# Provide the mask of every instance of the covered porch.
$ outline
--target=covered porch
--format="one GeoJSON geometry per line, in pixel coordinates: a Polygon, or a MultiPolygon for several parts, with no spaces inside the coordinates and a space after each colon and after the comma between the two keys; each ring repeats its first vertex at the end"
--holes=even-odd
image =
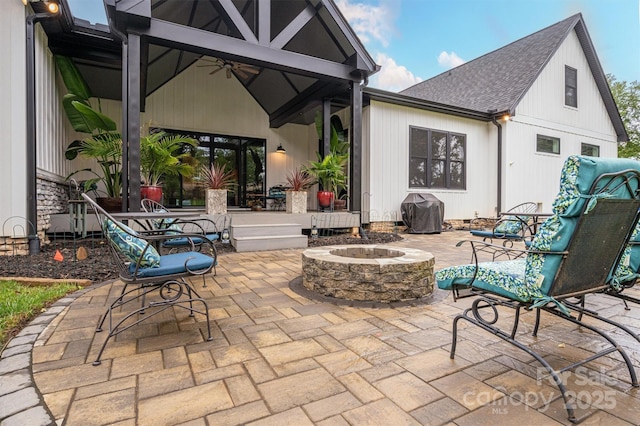
{"type": "MultiPolygon", "coordinates": [[[[138,211],[140,203],[140,133],[143,128],[161,128],[197,136],[207,162],[227,161],[237,174],[242,193],[234,205],[246,207],[248,196],[267,195],[268,188],[285,183],[287,172],[329,152],[331,115],[339,113],[347,129],[350,144],[348,192],[351,211],[359,211],[361,202],[361,156],[362,87],[377,67],[332,1],[249,1],[238,4],[227,0],[178,2],[132,1],[104,1],[109,25],[92,24],[73,18],[66,1],[62,0],[60,18],[42,21],[53,54],[71,57],[105,113],[118,122],[123,138],[123,211],[138,211]],[[315,120],[317,113],[322,117],[322,138],[317,136],[315,120]],[[286,147],[286,153],[276,152],[276,147],[286,147]]],[[[172,208],[188,207],[180,192],[172,208]]],[[[37,3],[33,5],[35,12],[43,5],[37,3]]],[[[177,182],[181,191],[186,182],[177,182]]]]}

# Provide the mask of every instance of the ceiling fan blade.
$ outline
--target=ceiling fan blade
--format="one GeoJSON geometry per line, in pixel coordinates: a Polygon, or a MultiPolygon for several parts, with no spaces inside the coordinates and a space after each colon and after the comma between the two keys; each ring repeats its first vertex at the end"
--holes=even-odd
{"type": "Polygon", "coordinates": [[[220,66],[222,65],[222,61],[220,59],[216,58],[210,58],[202,57],[198,59],[201,61],[208,62],[209,62],[214,64],[220,66]]]}
{"type": "Polygon", "coordinates": [[[241,78],[246,79],[249,77],[241,68],[236,68],[235,71],[241,78]]]}
{"type": "Polygon", "coordinates": [[[256,75],[260,73],[260,72],[258,69],[254,68],[251,66],[246,66],[246,65],[242,67],[238,69],[240,69],[245,72],[256,75]]]}
{"type": "Polygon", "coordinates": [[[213,75],[223,69],[221,68],[217,68],[215,69],[209,73],[209,75],[213,75]]]}

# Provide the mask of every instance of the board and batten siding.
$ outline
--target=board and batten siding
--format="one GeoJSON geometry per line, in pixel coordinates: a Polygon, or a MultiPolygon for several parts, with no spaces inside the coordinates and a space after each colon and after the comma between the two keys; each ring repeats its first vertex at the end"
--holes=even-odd
{"type": "MultiPolygon", "coordinates": [[[[20,1],[11,1],[4,5],[3,12],[0,16],[0,26],[5,30],[0,48],[0,54],[5,61],[4,66],[0,67],[0,91],[3,95],[0,101],[0,123],[4,136],[0,144],[4,157],[3,165],[0,169],[0,189],[4,202],[0,204],[0,220],[4,221],[12,216],[27,217],[26,194],[27,165],[26,152],[26,48],[25,24],[27,9],[20,1]]],[[[64,184],[64,178],[73,170],[70,163],[64,157],[64,150],[73,137],[62,106],[62,98],[66,91],[62,82],[57,76],[53,55],[48,48],[48,40],[39,23],[35,27],[36,133],[36,172],[38,178],[64,184]]]]}
{"type": "MultiPolygon", "coordinates": [[[[288,172],[309,159],[309,142],[312,130],[315,135],[315,126],[288,124],[278,129],[270,129],[267,115],[234,76],[228,80],[224,72],[209,75],[210,68],[198,67],[194,64],[175,78],[157,90],[147,98],[145,112],[141,113],[140,121],[143,135],[152,127],[266,139],[267,177],[266,187],[285,183],[288,172]],[[275,153],[275,149],[280,143],[286,148],[286,154],[275,153]]],[[[102,112],[114,120],[120,129],[122,106],[120,101],[102,99],[100,103],[102,112]]],[[[79,158],[73,161],[74,169],[91,167],[92,161],[79,158]]],[[[95,98],[92,104],[97,105],[95,98]]]]}
{"type": "Polygon", "coordinates": [[[197,62],[146,98],[146,110],[141,119],[147,125],[173,129],[266,139],[267,169],[267,188],[274,185],[286,183],[286,176],[289,171],[315,157],[309,157],[310,145],[314,153],[317,149],[317,137],[310,139],[310,135],[316,135],[315,125],[287,124],[277,129],[269,129],[269,116],[235,77],[227,78],[223,71],[210,76],[211,67],[199,67],[197,62]],[[276,149],[281,143],[286,150],[286,154],[276,153],[276,149]]]}
{"type": "Polygon", "coordinates": [[[508,123],[504,124],[504,156],[503,173],[505,181],[503,192],[503,207],[513,206],[525,201],[533,201],[541,204],[542,211],[551,211],[552,203],[557,193],[562,165],[569,155],[580,155],[582,143],[600,146],[600,157],[617,157],[617,137],[576,34],[572,32],[558,49],[517,107],[515,116],[508,123]],[[564,106],[564,81],[565,65],[577,69],[578,83],[578,108],[564,106]],[[537,134],[560,138],[560,155],[536,152],[537,134]]]}
{"type": "Polygon", "coordinates": [[[481,217],[494,216],[496,212],[497,196],[497,136],[496,127],[491,123],[473,120],[372,100],[366,115],[366,128],[363,124],[363,132],[366,143],[365,159],[363,163],[369,163],[364,180],[368,180],[369,206],[372,218],[395,212],[398,221],[402,220],[401,213],[401,203],[408,194],[414,192],[424,192],[431,193],[445,203],[445,219],[471,219],[476,213],[481,217]],[[409,130],[412,126],[466,134],[466,190],[453,190],[429,188],[410,188],[408,181],[409,147],[409,130]]]}

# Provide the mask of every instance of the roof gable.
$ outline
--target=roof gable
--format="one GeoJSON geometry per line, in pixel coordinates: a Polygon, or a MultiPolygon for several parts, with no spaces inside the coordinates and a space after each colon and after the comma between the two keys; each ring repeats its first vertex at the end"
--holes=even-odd
{"type": "Polygon", "coordinates": [[[581,14],[577,14],[503,47],[404,90],[400,94],[425,100],[481,112],[514,114],[517,106],[552,57],[571,32],[575,30],[613,125],[620,141],[627,140],[627,135],[603,71],[588,33],[581,14]]]}

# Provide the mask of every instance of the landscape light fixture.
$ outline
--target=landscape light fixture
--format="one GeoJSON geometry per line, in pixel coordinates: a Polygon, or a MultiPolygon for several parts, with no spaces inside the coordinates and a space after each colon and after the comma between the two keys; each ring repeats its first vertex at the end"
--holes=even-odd
{"type": "Polygon", "coordinates": [[[276,150],[276,152],[284,154],[285,152],[286,154],[286,150],[283,148],[282,144],[279,144],[276,150]]]}

